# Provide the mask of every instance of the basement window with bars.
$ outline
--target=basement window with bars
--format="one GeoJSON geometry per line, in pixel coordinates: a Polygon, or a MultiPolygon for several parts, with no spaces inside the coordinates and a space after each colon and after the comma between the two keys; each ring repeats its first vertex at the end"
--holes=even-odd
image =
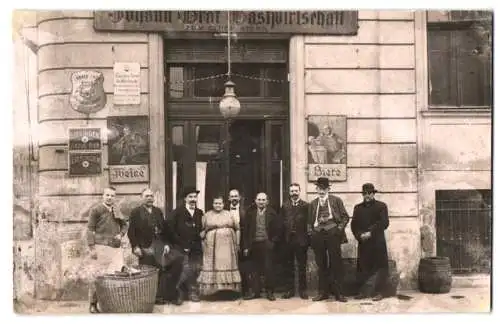
{"type": "Polygon", "coordinates": [[[492,105],[492,49],[491,45],[492,23],[492,11],[427,11],[427,33],[429,106],[433,108],[475,108],[490,109],[492,105]]]}
{"type": "Polygon", "coordinates": [[[452,270],[456,274],[479,273],[491,273],[492,241],[492,195],[491,190],[438,190],[435,192],[436,204],[436,222],[437,256],[449,256],[452,270]]]}

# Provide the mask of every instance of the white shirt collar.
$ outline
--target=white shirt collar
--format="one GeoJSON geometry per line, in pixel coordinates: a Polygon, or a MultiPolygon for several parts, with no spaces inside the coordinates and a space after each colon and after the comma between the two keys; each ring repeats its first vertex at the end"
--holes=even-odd
{"type": "Polygon", "coordinates": [[[232,211],[233,207],[235,208],[233,209],[239,210],[240,206],[239,202],[236,206],[230,205],[230,211],[231,209],[232,211]]]}
{"type": "Polygon", "coordinates": [[[194,214],[194,212],[196,207],[192,208],[187,204],[186,203],[185,207],[191,215],[192,217],[194,214]]]}

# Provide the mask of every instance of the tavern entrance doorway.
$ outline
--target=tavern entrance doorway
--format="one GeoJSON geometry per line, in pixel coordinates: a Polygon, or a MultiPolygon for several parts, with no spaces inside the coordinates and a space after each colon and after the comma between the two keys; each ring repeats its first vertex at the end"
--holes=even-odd
{"type": "Polygon", "coordinates": [[[263,191],[269,195],[271,205],[277,209],[284,199],[289,182],[289,162],[288,81],[288,41],[240,40],[231,45],[232,80],[236,85],[235,90],[241,105],[241,111],[237,116],[229,120],[223,118],[219,110],[219,102],[224,92],[227,64],[226,44],[223,40],[165,40],[166,76],[166,98],[167,162],[166,183],[168,208],[172,209],[182,203],[181,190],[187,186],[195,186],[200,190],[199,207],[205,210],[211,209],[213,195],[222,194],[227,200],[229,189],[239,189],[244,207],[250,206],[258,192],[263,191]]]}

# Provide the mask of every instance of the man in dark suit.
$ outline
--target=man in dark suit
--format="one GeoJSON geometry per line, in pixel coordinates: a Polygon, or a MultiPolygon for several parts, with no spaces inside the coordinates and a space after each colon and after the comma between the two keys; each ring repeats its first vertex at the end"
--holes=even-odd
{"type": "MultiPolygon", "coordinates": [[[[249,289],[249,284],[248,279],[249,273],[248,269],[249,263],[248,257],[244,256],[243,253],[241,241],[241,236],[238,243],[240,248],[238,252],[238,266],[240,273],[241,278],[242,296],[248,295],[249,289]]],[[[245,217],[245,209],[240,205],[241,197],[239,192],[236,188],[229,191],[229,208],[230,213],[233,217],[239,221],[240,229],[245,217]]]]}
{"type": "Polygon", "coordinates": [[[265,284],[267,299],[271,301],[275,301],[274,290],[273,253],[274,245],[279,241],[282,231],[282,222],[279,218],[278,214],[269,206],[267,194],[262,191],[256,195],[255,205],[250,207],[247,211],[241,228],[242,236],[242,244],[244,256],[248,256],[252,262],[252,286],[253,294],[245,296],[245,300],[260,298],[261,288],[261,276],[265,276],[265,284]]]}
{"type": "Polygon", "coordinates": [[[299,296],[303,299],[307,299],[306,271],[307,259],[307,252],[309,243],[309,239],[307,231],[308,211],[308,203],[300,198],[300,185],[297,183],[292,183],[289,187],[289,199],[283,205],[280,211],[280,217],[284,222],[284,240],[283,261],[286,279],[286,286],[287,290],[282,298],[289,299],[295,295],[295,260],[297,260],[299,285],[299,296]]]}
{"type": "Polygon", "coordinates": [[[374,196],[377,191],[372,183],[367,183],[362,186],[363,202],[354,207],[353,215],[351,225],[351,229],[358,243],[358,256],[357,267],[358,283],[361,288],[359,294],[354,298],[359,299],[367,298],[374,294],[373,300],[376,301],[383,299],[382,290],[387,281],[388,273],[388,255],[386,241],[384,231],[388,228],[389,224],[388,210],[387,205],[383,202],[376,200],[374,196]]]}
{"type": "Polygon", "coordinates": [[[311,246],[314,252],[318,271],[319,283],[318,285],[319,293],[312,301],[319,301],[328,299],[331,291],[335,294],[336,300],[342,302],[348,301],[342,294],[341,285],[343,277],[343,267],[341,251],[341,244],[347,243],[345,228],[349,220],[348,214],[341,199],[339,197],[329,194],[329,178],[321,177],[317,179],[316,186],[318,197],[311,202],[309,206],[308,232],[311,234],[311,246]]]}
{"type": "Polygon", "coordinates": [[[139,264],[154,266],[160,269],[156,301],[157,304],[164,304],[169,301],[180,306],[182,302],[175,286],[179,280],[183,266],[183,259],[180,254],[176,254],[171,249],[171,243],[168,237],[165,225],[165,221],[162,210],[153,205],[154,201],[154,195],[151,189],[147,188],[142,191],[142,204],[131,211],[128,232],[128,237],[131,245],[132,251],[139,259],[139,264]],[[164,256],[171,259],[167,264],[162,264],[161,260],[164,256]]]}
{"type": "Polygon", "coordinates": [[[167,218],[167,230],[175,248],[184,254],[184,267],[179,284],[179,288],[185,293],[189,293],[189,299],[194,302],[200,302],[198,285],[196,281],[201,269],[202,259],[202,247],[200,233],[202,229],[202,217],[204,213],[202,210],[196,207],[199,190],[193,187],[187,187],[183,192],[185,204],[175,209],[167,218]]]}

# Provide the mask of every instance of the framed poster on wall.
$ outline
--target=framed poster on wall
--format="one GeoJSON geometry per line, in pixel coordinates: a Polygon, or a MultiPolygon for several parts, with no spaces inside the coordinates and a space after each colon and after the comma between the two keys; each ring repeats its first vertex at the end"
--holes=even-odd
{"type": "Polygon", "coordinates": [[[149,124],[147,116],[122,116],[118,117],[108,117],[107,123],[108,131],[108,163],[111,183],[124,183],[145,182],[149,182],[149,161],[150,157],[149,150],[149,124]]]}
{"type": "Polygon", "coordinates": [[[315,115],[308,117],[307,122],[308,167],[308,181],[315,181],[319,177],[327,177],[331,181],[347,181],[347,117],[343,115],[315,115]]]}

